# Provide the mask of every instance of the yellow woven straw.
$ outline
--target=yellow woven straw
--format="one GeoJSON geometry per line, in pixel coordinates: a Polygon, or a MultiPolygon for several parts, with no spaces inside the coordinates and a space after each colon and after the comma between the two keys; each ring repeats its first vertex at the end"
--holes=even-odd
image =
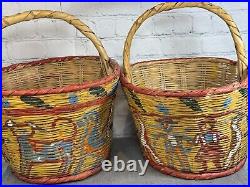
{"type": "Polygon", "coordinates": [[[16,64],[2,69],[3,78],[2,99],[3,107],[2,119],[3,153],[4,157],[9,163],[11,170],[22,180],[32,183],[59,183],[83,179],[99,171],[102,161],[107,158],[109,154],[112,132],[112,108],[120,73],[118,64],[113,60],[109,59],[100,41],[90,29],[78,19],[71,15],[61,12],[56,11],[35,10],[2,18],[2,28],[24,21],[43,18],[61,19],[71,24],[92,41],[99,53],[101,57],[89,56],[65,57],[52,58],[33,62],[16,64]]]}
{"type": "Polygon", "coordinates": [[[121,78],[122,85],[128,99],[129,104],[136,126],[142,149],[146,158],[150,160],[151,165],[162,172],[166,174],[188,179],[209,179],[228,175],[240,169],[245,162],[247,150],[247,112],[248,108],[247,93],[248,84],[247,81],[247,61],[243,43],[238,29],[231,16],[226,11],[219,7],[210,3],[193,3],[178,2],[174,3],[161,3],[143,13],[135,22],[131,28],[127,37],[124,47],[124,73],[121,78]],[[186,7],[195,7],[202,8],[214,13],[224,20],[228,26],[234,41],[238,58],[237,62],[231,60],[219,58],[205,57],[174,59],[164,59],[137,63],[130,66],[130,50],[133,37],[144,21],[156,14],[174,9],[184,8],[186,7]]]}

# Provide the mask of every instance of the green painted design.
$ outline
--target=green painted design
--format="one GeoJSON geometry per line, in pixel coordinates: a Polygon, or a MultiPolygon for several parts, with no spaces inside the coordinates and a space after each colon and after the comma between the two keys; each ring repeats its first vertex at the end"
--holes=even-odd
{"type": "Polygon", "coordinates": [[[184,103],[186,106],[190,107],[193,111],[202,112],[202,110],[199,105],[199,104],[195,99],[191,98],[181,98],[180,101],[184,103]]]}
{"type": "Polygon", "coordinates": [[[131,97],[134,101],[137,106],[143,110],[143,112],[146,112],[140,100],[137,96],[138,95],[136,95],[130,90],[128,90],[131,96],[131,97]]]}
{"type": "Polygon", "coordinates": [[[47,104],[41,99],[37,97],[31,96],[21,96],[20,98],[22,102],[23,102],[29,105],[40,108],[44,108],[49,109],[54,108],[48,104],[47,104]]]}
{"type": "Polygon", "coordinates": [[[89,89],[90,94],[93,95],[97,96],[98,97],[107,95],[107,94],[106,90],[102,87],[98,86],[99,87],[93,87],[89,89]]]}
{"type": "Polygon", "coordinates": [[[246,88],[242,88],[238,91],[240,92],[242,96],[246,98],[248,95],[248,89],[246,88]]]}
{"type": "Polygon", "coordinates": [[[113,85],[112,89],[108,94],[108,96],[114,96],[116,93],[116,91],[118,87],[118,82],[117,82],[113,85]]]}

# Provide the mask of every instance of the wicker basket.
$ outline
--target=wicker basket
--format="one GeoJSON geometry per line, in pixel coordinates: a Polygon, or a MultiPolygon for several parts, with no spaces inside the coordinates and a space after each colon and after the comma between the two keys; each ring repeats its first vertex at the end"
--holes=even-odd
{"type": "Polygon", "coordinates": [[[88,27],[78,19],[71,15],[62,12],[42,10],[34,10],[2,18],[2,28],[21,22],[41,18],[61,19],[72,25],[88,38],[89,38],[98,50],[100,57],[96,56],[78,56],[54,58],[32,62],[13,65],[2,69],[3,78],[2,97],[3,120],[2,124],[3,150],[4,157],[9,163],[11,169],[18,178],[27,182],[34,183],[61,183],[83,179],[100,171],[101,162],[109,156],[110,147],[112,132],[112,105],[115,95],[120,73],[119,66],[114,60],[110,60],[105,51],[100,41],[88,27]]]}
{"type": "Polygon", "coordinates": [[[121,77],[121,81],[131,109],[144,155],[150,162],[153,167],[166,174],[187,179],[208,179],[215,178],[231,174],[237,171],[243,166],[246,159],[247,147],[247,112],[248,108],[247,93],[248,84],[247,71],[247,61],[242,40],[238,29],[230,16],[221,8],[209,3],[181,3],[162,3],[148,10],[137,19],[130,30],[125,43],[124,50],[124,73],[121,77]],[[237,62],[228,59],[204,57],[175,59],[166,59],[143,62],[130,65],[130,50],[133,37],[136,32],[145,20],[154,15],[161,12],[186,7],[195,7],[202,8],[214,13],[223,19],[228,25],[234,41],[238,58],[237,62]]]}

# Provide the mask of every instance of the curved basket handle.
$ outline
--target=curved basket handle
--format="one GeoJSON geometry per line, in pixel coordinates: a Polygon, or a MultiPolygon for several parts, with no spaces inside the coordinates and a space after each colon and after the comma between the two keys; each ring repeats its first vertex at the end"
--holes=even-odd
{"type": "Polygon", "coordinates": [[[189,7],[195,7],[205,9],[217,15],[225,21],[229,28],[234,41],[237,55],[238,59],[238,72],[239,80],[240,80],[244,79],[247,75],[247,59],[245,54],[244,45],[238,29],[231,16],[224,10],[220,7],[212,4],[210,3],[188,2],[178,2],[174,3],[163,3],[159,4],[152,8],[144,12],[134,23],[129,32],[125,42],[123,54],[124,73],[130,83],[132,80],[130,60],[130,51],[132,40],[136,32],[145,20],[155,15],[164,11],[168,11],[174,9],[184,8],[189,7]]]}
{"type": "Polygon", "coordinates": [[[77,29],[84,35],[89,39],[90,39],[96,48],[100,56],[102,68],[105,72],[107,74],[111,73],[111,70],[109,66],[109,58],[100,40],[99,39],[90,28],[77,18],[72,15],[62,12],[58,11],[44,10],[30,10],[32,11],[28,11],[9,16],[3,17],[2,22],[2,29],[6,28],[7,27],[24,21],[28,21],[36,19],[44,18],[55,19],[59,19],[64,21],[72,25],[77,29]]]}

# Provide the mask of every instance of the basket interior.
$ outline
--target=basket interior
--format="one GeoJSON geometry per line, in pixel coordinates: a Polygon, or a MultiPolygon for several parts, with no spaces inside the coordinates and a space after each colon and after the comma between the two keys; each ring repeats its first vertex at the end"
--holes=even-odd
{"type": "Polygon", "coordinates": [[[154,89],[169,90],[189,90],[204,89],[224,86],[232,83],[238,81],[237,72],[237,65],[230,60],[217,58],[194,58],[192,59],[185,59],[159,60],[137,63],[132,66],[132,83],[137,86],[154,89]]]}
{"type": "MultiPolygon", "coordinates": [[[[101,79],[103,76],[99,57],[74,57],[70,58],[66,58],[62,60],[62,58],[49,59],[45,60],[47,63],[39,63],[35,61],[36,65],[22,67],[20,64],[17,68],[12,69],[8,71],[2,71],[3,77],[2,75],[3,90],[17,90],[38,89],[53,88],[62,87],[74,84],[81,84],[87,81],[91,81],[101,79]]],[[[43,60],[38,62],[45,62],[43,60]]]]}

